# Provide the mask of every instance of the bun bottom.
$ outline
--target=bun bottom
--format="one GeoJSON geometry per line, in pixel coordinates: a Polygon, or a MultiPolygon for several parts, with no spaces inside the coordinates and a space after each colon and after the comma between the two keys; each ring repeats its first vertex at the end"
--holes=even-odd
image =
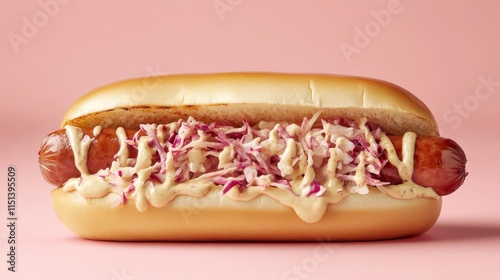
{"type": "Polygon", "coordinates": [[[83,238],[94,240],[133,241],[356,241],[390,239],[420,235],[430,229],[438,219],[441,209],[442,199],[421,198],[409,200],[399,200],[391,198],[374,189],[367,195],[352,194],[345,198],[338,204],[330,205],[323,219],[316,223],[306,223],[299,218],[293,210],[266,196],[260,196],[252,201],[236,202],[224,197],[220,198],[218,192],[213,191],[203,198],[179,196],[164,207],[160,208],[149,207],[147,211],[142,213],[137,210],[133,201],[111,208],[116,199],[116,195],[108,195],[102,198],[86,199],[76,192],[64,192],[61,187],[52,191],[52,201],[57,215],[63,224],[83,238]]]}

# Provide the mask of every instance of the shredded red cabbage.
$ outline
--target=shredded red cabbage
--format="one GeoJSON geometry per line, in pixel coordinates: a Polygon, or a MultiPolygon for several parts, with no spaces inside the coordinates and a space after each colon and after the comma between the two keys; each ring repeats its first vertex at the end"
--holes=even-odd
{"type": "MultiPolygon", "coordinates": [[[[382,132],[379,127],[369,122],[358,122],[341,118],[323,119],[317,123],[319,112],[310,119],[304,118],[300,126],[284,123],[263,123],[252,126],[243,118],[241,127],[217,123],[206,124],[191,118],[166,125],[145,124],[140,126],[140,130],[130,139],[125,140],[126,144],[137,148],[141,137],[148,137],[148,144],[155,152],[151,174],[147,180],[153,183],[161,183],[165,181],[165,175],[169,167],[167,163],[168,153],[172,154],[175,173],[175,182],[180,183],[190,180],[205,179],[222,186],[221,196],[225,195],[228,191],[237,186],[240,192],[252,187],[266,187],[286,189],[297,195],[305,192],[306,196],[321,196],[327,191],[323,185],[329,172],[326,167],[328,161],[331,156],[329,149],[337,148],[341,157],[336,166],[335,174],[345,188],[356,192],[360,187],[385,185],[389,183],[380,181],[379,175],[387,160],[381,161],[382,148],[378,143],[382,132]],[[360,184],[354,181],[357,168],[360,163],[359,155],[364,154],[364,181],[360,184]],[[312,167],[317,177],[312,182],[304,183],[305,169],[312,167]],[[199,153],[197,161],[190,160],[194,148],[199,153]],[[290,138],[295,145],[289,152],[285,152],[290,138]],[[366,135],[371,135],[377,142],[370,145],[366,135]],[[289,171],[284,174],[279,166],[289,171]]],[[[122,201],[126,202],[126,196],[135,189],[134,178],[123,192],[122,201]]],[[[124,173],[120,170],[115,174],[116,180],[122,180],[124,173]]],[[[133,167],[136,161],[129,158],[129,167],[133,167]]]]}

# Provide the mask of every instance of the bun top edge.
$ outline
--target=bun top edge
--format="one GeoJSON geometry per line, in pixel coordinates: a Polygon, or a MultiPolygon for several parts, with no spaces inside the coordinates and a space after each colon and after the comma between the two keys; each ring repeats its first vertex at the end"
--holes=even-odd
{"type": "MultiPolygon", "coordinates": [[[[62,121],[61,126],[67,125],[92,126],[100,125],[104,118],[119,118],[117,114],[105,114],[118,110],[123,114],[132,114],[128,118],[138,116],[137,108],[171,108],[181,115],[201,113],[202,118],[204,109],[216,104],[225,106],[216,110],[222,119],[240,118],[243,114],[247,118],[255,114],[265,120],[276,121],[278,116],[288,120],[300,120],[319,110],[328,114],[338,115],[347,111],[357,111],[354,116],[387,113],[389,118],[397,119],[401,116],[409,117],[410,127],[413,119],[419,122],[418,127],[426,123],[427,128],[419,134],[438,135],[437,125],[434,117],[426,105],[414,95],[402,87],[386,81],[365,77],[329,74],[268,73],[260,72],[237,72],[235,73],[181,74],[136,78],[117,82],[99,87],[82,96],[71,105],[62,121]],[[257,112],[260,105],[279,109],[269,113],[257,112]]],[[[161,114],[162,110],[156,110],[155,114],[161,114]]],[[[172,114],[166,110],[164,114],[172,114]]]]}

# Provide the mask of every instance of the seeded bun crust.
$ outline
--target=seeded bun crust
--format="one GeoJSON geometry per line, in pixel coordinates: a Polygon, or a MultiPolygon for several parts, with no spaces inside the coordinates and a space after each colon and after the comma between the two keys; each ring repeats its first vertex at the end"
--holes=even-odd
{"type": "MultiPolygon", "coordinates": [[[[378,125],[388,134],[401,135],[409,130],[421,135],[439,136],[436,122],[431,112],[419,99],[404,89],[388,82],[366,78],[331,75],[315,75],[260,73],[223,73],[196,75],[175,75],[128,80],[101,87],[79,98],[69,109],[63,119],[61,127],[68,124],[83,127],[101,126],[115,128],[121,126],[128,129],[138,128],[140,123],[166,123],[190,116],[205,122],[227,121],[239,124],[244,117],[253,125],[261,120],[274,121],[301,122],[304,117],[310,117],[321,109],[321,118],[336,116],[355,119],[365,116],[378,125]]],[[[162,208],[150,208],[145,212],[139,212],[131,199],[124,205],[111,207],[116,198],[112,193],[102,198],[87,199],[74,192],[65,192],[60,188],[52,191],[53,204],[57,215],[63,224],[82,237],[88,239],[130,241],[151,240],[192,241],[232,240],[283,241],[343,241],[388,239],[419,235],[430,229],[439,218],[442,199],[421,198],[409,200],[393,199],[372,187],[368,195],[351,194],[337,204],[330,205],[323,219],[316,223],[307,223],[301,220],[292,209],[269,197],[262,195],[249,202],[236,202],[219,195],[219,191],[213,190],[205,197],[199,198],[179,196],[162,208]]]]}

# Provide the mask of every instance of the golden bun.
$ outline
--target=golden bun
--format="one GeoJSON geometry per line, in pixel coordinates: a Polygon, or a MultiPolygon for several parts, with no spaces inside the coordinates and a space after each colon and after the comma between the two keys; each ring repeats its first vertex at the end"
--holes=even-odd
{"type": "Polygon", "coordinates": [[[426,105],[407,90],[388,82],[369,78],[334,75],[329,75],[266,73],[220,73],[216,74],[202,74],[176,75],[142,78],[123,81],[100,87],[78,99],[69,109],[63,119],[61,127],[68,124],[83,127],[92,127],[98,125],[105,127],[121,127],[135,129],[142,123],[150,123],[169,122],[190,116],[207,122],[224,120],[240,124],[243,117],[252,125],[262,120],[300,123],[305,116],[310,117],[321,108],[323,116],[340,116],[352,119],[358,119],[363,116],[378,124],[388,134],[400,135],[409,130],[421,135],[438,136],[438,128],[434,117],[426,105]]]}
{"type": "Polygon", "coordinates": [[[180,196],[162,208],[151,207],[145,212],[139,212],[133,203],[112,207],[115,201],[112,195],[97,199],[86,199],[76,192],[67,193],[59,188],[52,191],[52,198],[57,217],[71,230],[83,238],[99,240],[134,241],[219,241],[223,240],[274,241],[327,241],[378,240],[414,236],[424,233],[434,225],[440,214],[442,199],[423,198],[408,200],[393,199],[375,189],[367,195],[351,194],[335,205],[329,205],[327,212],[321,221],[314,223],[306,223],[297,216],[292,209],[267,196],[262,196],[250,201],[234,201],[220,196],[218,191],[213,191],[201,198],[186,196],[180,196]]]}
{"type": "MultiPolygon", "coordinates": [[[[264,73],[219,73],[163,76],[128,80],[101,87],[79,98],[69,109],[63,119],[61,126],[70,125],[85,127],[101,126],[105,128],[123,127],[127,129],[137,128],[142,123],[166,123],[190,116],[205,122],[222,121],[240,123],[243,117],[253,125],[261,120],[274,121],[299,122],[321,110],[321,118],[336,116],[355,119],[365,117],[378,125],[388,134],[401,135],[408,131],[412,131],[419,135],[439,136],[436,122],[431,112],[421,101],[405,89],[384,81],[367,78],[333,75],[264,73]]],[[[439,218],[442,199],[420,198],[408,200],[398,200],[381,193],[375,188],[366,195],[351,194],[337,204],[329,205],[326,213],[322,220],[316,223],[306,223],[295,214],[294,210],[267,196],[262,195],[248,202],[235,201],[219,196],[219,191],[213,190],[201,198],[179,196],[161,208],[150,207],[146,212],[139,212],[133,202],[113,207],[112,195],[89,199],[83,197],[75,191],[65,192],[60,187],[52,192],[53,206],[61,222],[83,238],[101,240],[208,240],[333,241],[368,240],[387,239],[419,235],[431,228],[439,218]]]]}

